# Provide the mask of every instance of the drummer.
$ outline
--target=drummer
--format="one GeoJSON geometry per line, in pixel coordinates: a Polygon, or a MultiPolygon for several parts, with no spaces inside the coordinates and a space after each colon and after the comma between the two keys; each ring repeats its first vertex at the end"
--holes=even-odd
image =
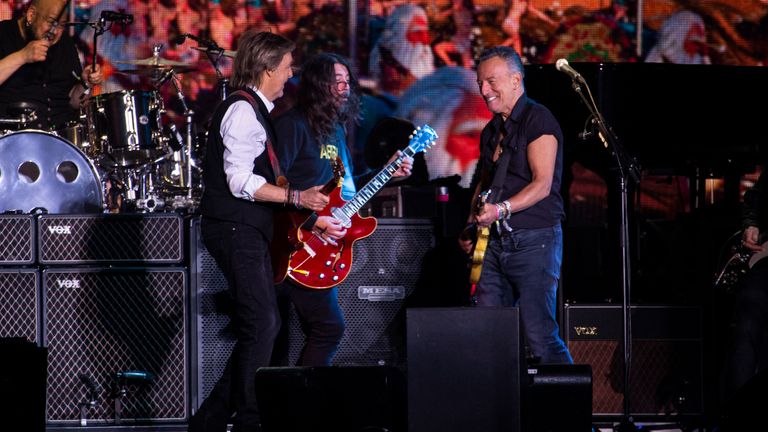
{"type": "MultiPolygon", "coordinates": [[[[82,67],[73,41],[66,33],[64,24],[67,17],[65,0],[32,0],[24,14],[17,20],[0,20],[0,119],[14,119],[34,108],[37,119],[33,122],[21,126],[28,128],[51,130],[58,128],[77,118],[77,109],[87,89],[102,82],[102,74],[99,65],[82,67]]],[[[17,129],[19,124],[0,123],[0,129],[17,129]]]]}

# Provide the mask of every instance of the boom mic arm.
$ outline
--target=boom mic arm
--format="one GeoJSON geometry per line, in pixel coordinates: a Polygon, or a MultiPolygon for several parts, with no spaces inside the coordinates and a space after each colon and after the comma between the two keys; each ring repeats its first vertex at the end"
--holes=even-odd
{"type": "Polygon", "coordinates": [[[202,46],[209,50],[213,51],[222,50],[215,41],[209,39],[196,36],[188,33],[185,33],[178,36],[173,40],[174,44],[178,45],[183,43],[187,38],[191,39],[198,43],[198,45],[202,46]]]}

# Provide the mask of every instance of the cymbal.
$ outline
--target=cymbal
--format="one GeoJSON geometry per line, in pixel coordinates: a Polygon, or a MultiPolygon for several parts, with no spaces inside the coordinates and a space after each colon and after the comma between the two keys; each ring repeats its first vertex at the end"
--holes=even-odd
{"type": "Polygon", "coordinates": [[[122,61],[115,61],[116,64],[127,64],[152,68],[160,68],[179,67],[192,66],[188,64],[178,61],[171,60],[153,56],[148,58],[142,59],[122,61]]]}
{"type": "Polygon", "coordinates": [[[182,67],[184,68],[176,67],[159,68],[153,67],[145,67],[141,68],[122,70],[116,70],[115,73],[121,74],[136,75],[150,77],[155,77],[163,74],[166,70],[173,69],[176,74],[179,74],[197,71],[197,68],[193,67],[182,67]]]}
{"type": "MultiPolygon", "coordinates": [[[[237,53],[236,51],[227,50],[223,50],[223,55],[227,57],[234,58],[236,58],[235,57],[237,53]]],[[[191,48],[196,50],[205,52],[207,49],[203,47],[196,47],[195,46],[191,47],[191,48]]]]}

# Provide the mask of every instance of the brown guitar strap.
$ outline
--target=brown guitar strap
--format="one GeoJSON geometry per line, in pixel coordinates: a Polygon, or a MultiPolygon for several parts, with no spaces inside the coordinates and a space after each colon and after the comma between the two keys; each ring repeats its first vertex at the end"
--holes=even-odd
{"type": "MultiPolygon", "coordinates": [[[[283,177],[279,162],[273,147],[269,132],[267,132],[267,138],[265,142],[265,145],[276,180],[279,184],[279,179],[283,177]]],[[[257,102],[253,96],[247,92],[242,90],[238,90],[232,93],[232,96],[242,96],[246,98],[251,105],[265,130],[270,127],[260,110],[257,102]]]]}

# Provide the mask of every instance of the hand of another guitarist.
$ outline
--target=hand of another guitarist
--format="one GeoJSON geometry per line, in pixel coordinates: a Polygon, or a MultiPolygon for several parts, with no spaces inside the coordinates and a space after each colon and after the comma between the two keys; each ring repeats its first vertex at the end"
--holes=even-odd
{"type": "Polygon", "coordinates": [[[759,242],[759,228],[754,226],[749,226],[743,231],[742,238],[742,244],[747,248],[754,252],[759,252],[763,250],[763,248],[759,242]]]}
{"type": "Polygon", "coordinates": [[[388,163],[390,163],[397,159],[402,157],[402,162],[400,166],[397,171],[393,174],[393,178],[405,178],[411,175],[413,167],[413,158],[409,157],[403,155],[402,151],[398,150],[390,159],[388,163]]]}
{"type": "Polygon", "coordinates": [[[342,238],[347,233],[347,229],[342,224],[339,220],[331,216],[320,216],[315,223],[313,227],[313,232],[325,241],[329,242],[332,244],[336,245],[335,240],[342,238]]]}
{"type": "Polygon", "coordinates": [[[329,202],[329,197],[320,190],[324,187],[322,186],[315,186],[300,192],[300,203],[301,207],[310,209],[314,211],[322,211],[329,202]]]}

